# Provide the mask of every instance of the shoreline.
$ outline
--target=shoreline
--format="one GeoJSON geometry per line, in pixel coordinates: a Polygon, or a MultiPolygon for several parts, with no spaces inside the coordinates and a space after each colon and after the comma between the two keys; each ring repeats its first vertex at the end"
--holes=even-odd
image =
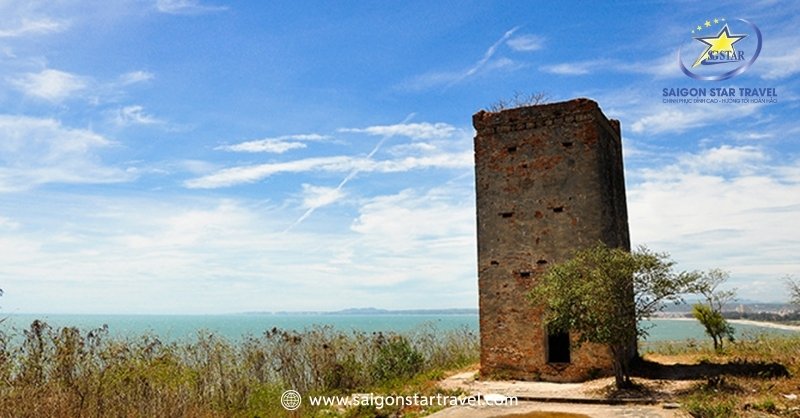
{"type": "MultiPolygon", "coordinates": [[[[749,320],[745,319],[729,319],[728,322],[734,324],[748,325],[776,329],[800,332],[800,325],[793,325],[770,322],[749,320]]],[[[696,319],[684,317],[654,317],[648,319],[653,321],[666,320],[691,321],[697,321],[696,319]]]]}
{"type": "Polygon", "coordinates": [[[727,321],[734,324],[750,325],[776,329],[786,330],[800,332],[800,325],[794,325],[784,324],[769,322],[757,321],[742,319],[734,319],[727,321]]]}

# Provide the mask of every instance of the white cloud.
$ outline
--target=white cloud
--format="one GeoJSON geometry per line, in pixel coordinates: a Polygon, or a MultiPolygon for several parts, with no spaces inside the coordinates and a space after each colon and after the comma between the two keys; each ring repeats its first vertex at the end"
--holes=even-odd
{"type": "Polygon", "coordinates": [[[620,72],[625,72],[641,74],[648,74],[658,78],[676,78],[684,76],[680,70],[673,55],[669,54],[664,54],[657,58],[643,61],[617,62],[609,62],[610,69],[620,72]]]}
{"type": "MultiPolygon", "coordinates": [[[[395,194],[373,197],[362,205],[351,229],[358,234],[355,257],[348,270],[362,272],[360,276],[366,276],[365,284],[394,284],[415,280],[433,285],[439,283],[449,287],[448,293],[474,289],[476,280],[474,250],[475,244],[474,199],[470,179],[464,179],[464,183],[447,185],[424,191],[408,189],[395,194]]],[[[432,297],[423,290],[428,286],[417,282],[419,298],[432,297]]],[[[444,294],[432,296],[436,298],[445,298],[444,294]]]]}
{"type": "Polygon", "coordinates": [[[759,148],[724,145],[696,153],[679,155],[674,163],[642,170],[633,176],[641,176],[641,180],[632,184],[628,191],[628,201],[631,235],[634,244],[646,243],[656,250],[670,252],[683,269],[704,269],[718,267],[732,271],[731,286],[738,287],[747,298],[780,301],[780,293],[774,289],[781,286],[780,277],[800,271],[796,256],[800,249],[800,225],[796,221],[800,216],[800,176],[792,175],[800,170],[800,160],[779,165],[759,148]]]}
{"type": "Polygon", "coordinates": [[[155,78],[155,74],[145,71],[139,70],[122,74],[119,78],[119,83],[124,86],[144,82],[149,81],[155,78]]]}
{"type": "Polygon", "coordinates": [[[28,73],[21,77],[12,80],[12,84],[26,95],[53,102],[59,102],[64,100],[87,87],[87,81],[82,77],[67,72],[50,69],[46,69],[38,73],[28,73]]]}
{"type": "Polygon", "coordinates": [[[129,125],[146,125],[161,124],[165,122],[146,113],[141,105],[132,105],[118,109],[115,120],[118,125],[126,126],[129,125]]]}
{"type": "Polygon", "coordinates": [[[9,218],[2,216],[0,216],[0,230],[14,230],[18,229],[21,225],[17,222],[12,220],[9,218]]]}
{"type": "Polygon", "coordinates": [[[541,66],[540,70],[544,72],[558,75],[573,76],[592,74],[602,71],[621,73],[649,74],[657,78],[682,77],[682,73],[679,70],[675,60],[671,55],[666,55],[654,59],[642,61],[622,61],[607,59],[600,59],[562,63],[541,66]]]}
{"type": "Polygon", "coordinates": [[[254,140],[232,145],[216,147],[215,150],[221,150],[238,152],[261,153],[270,153],[281,154],[294,149],[299,149],[306,148],[307,144],[300,142],[293,142],[274,139],[264,139],[262,140],[254,140]]]}
{"type": "MultiPolygon", "coordinates": [[[[367,156],[334,156],[318,157],[226,168],[207,175],[186,181],[184,185],[189,188],[217,188],[256,182],[273,175],[284,173],[318,172],[325,173],[348,173],[339,189],[358,173],[367,172],[394,173],[422,169],[454,169],[471,167],[473,163],[471,138],[455,134],[462,132],[448,124],[442,123],[403,123],[391,125],[381,125],[362,128],[342,128],[339,132],[360,133],[383,137],[367,156]],[[392,148],[391,153],[395,158],[376,161],[373,156],[385,141],[394,136],[403,136],[415,139],[428,139],[436,143],[421,147],[397,146],[392,148]]],[[[289,139],[322,140],[329,137],[315,134],[285,136],[241,143],[217,148],[226,150],[255,152],[276,151],[291,145],[275,142],[289,139]]]]}
{"type": "Polygon", "coordinates": [[[131,175],[123,170],[103,165],[96,154],[98,150],[111,146],[113,142],[90,130],[67,128],[54,119],[46,119],[18,116],[0,115],[0,191],[24,190],[41,184],[52,183],[110,183],[130,180],[131,175]]]}
{"type": "Polygon", "coordinates": [[[317,209],[329,205],[338,201],[345,197],[346,193],[339,188],[333,187],[316,186],[308,184],[302,184],[302,192],[303,198],[302,207],[306,209],[317,209]]]}
{"type": "Polygon", "coordinates": [[[507,45],[513,50],[523,52],[535,51],[543,48],[544,38],[539,36],[530,34],[520,35],[511,38],[506,41],[507,45]]]}
{"type": "Polygon", "coordinates": [[[351,158],[343,156],[329,157],[311,158],[278,163],[271,163],[227,168],[205,176],[189,180],[184,185],[189,188],[213,188],[226,187],[238,184],[255,182],[278,173],[295,173],[315,170],[340,172],[349,170],[351,166],[351,158]]]}
{"type": "Polygon", "coordinates": [[[560,63],[562,64],[557,64],[542,66],[541,70],[548,73],[560,75],[582,75],[589,74],[593,65],[589,63],[560,63]]]}
{"type": "Polygon", "coordinates": [[[776,80],[788,78],[800,72],[800,47],[796,46],[796,39],[792,42],[795,46],[784,47],[791,44],[785,42],[783,47],[776,48],[774,53],[769,55],[766,51],[764,56],[759,58],[759,63],[758,68],[761,69],[761,77],[766,80],[776,80]]]}
{"type": "Polygon", "coordinates": [[[570,76],[575,75],[584,75],[592,73],[600,69],[606,68],[610,66],[611,62],[607,60],[587,60],[589,61],[584,61],[568,63],[563,63],[541,66],[540,71],[558,75],[566,75],[570,76]]]}
{"type": "Polygon", "coordinates": [[[170,14],[187,15],[191,15],[211,13],[224,11],[228,9],[226,6],[220,6],[203,4],[198,0],[156,0],[156,7],[159,12],[170,14]]]}
{"type": "Polygon", "coordinates": [[[174,197],[168,201],[156,196],[140,198],[66,196],[38,193],[4,206],[22,224],[18,229],[0,235],[0,269],[7,280],[3,282],[5,311],[144,313],[174,312],[191,313],[215,313],[265,310],[339,309],[368,301],[380,307],[403,308],[426,306],[455,307],[474,306],[477,282],[474,255],[474,201],[471,178],[430,190],[409,189],[396,194],[366,198],[360,202],[356,213],[322,214],[314,226],[285,233],[279,232],[295,217],[282,205],[270,205],[242,200],[174,197]],[[61,208],[58,217],[49,216],[48,206],[61,208]]]}
{"type": "Polygon", "coordinates": [[[23,18],[17,26],[10,28],[6,28],[0,29],[0,38],[12,38],[21,37],[29,35],[40,35],[60,32],[67,28],[68,26],[67,22],[46,18],[33,19],[29,18],[23,18]]]}
{"type": "Polygon", "coordinates": [[[458,130],[451,125],[444,123],[425,123],[408,123],[389,125],[382,125],[372,126],[365,128],[345,128],[339,129],[340,132],[363,133],[370,135],[391,137],[396,136],[404,136],[416,139],[426,139],[447,138],[452,136],[458,130]]]}
{"type": "Polygon", "coordinates": [[[648,108],[650,114],[640,117],[631,124],[631,131],[635,133],[649,133],[656,134],[668,132],[683,132],[716,123],[720,120],[728,120],[746,117],[756,112],[759,107],[755,105],[737,107],[734,113],[728,106],[717,106],[707,105],[700,110],[697,106],[689,107],[683,107],[664,105],[648,108]]]}
{"type": "Polygon", "coordinates": [[[467,168],[473,165],[473,156],[471,150],[457,153],[446,153],[417,157],[408,157],[389,160],[373,160],[369,158],[358,157],[338,156],[311,158],[284,162],[245,166],[227,168],[205,176],[189,180],[184,183],[186,187],[205,189],[228,187],[239,184],[252,183],[280,173],[325,172],[340,173],[353,171],[391,173],[430,168],[447,169],[467,168]]]}
{"type": "Polygon", "coordinates": [[[774,138],[775,134],[767,132],[746,132],[737,131],[729,133],[729,136],[733,139],[739,140],[754,141],[770,139],[774,138]]]}
{"type": "Polygon", "coordinates": [[[270,153],[281,154],[294,149],[298,149],[307,148],[306,144],[299,141],[321,141],[330,139],[330,136],[315,134],[299,134],[295,135],[287,135],[271,138],[266,138],[258,140],[247,141],[231,145],[227,145],[216,147],[215,150],[220,150],[236,152],[263,153],[270,153]]]}
{"type": "Polygon", "coordinates": [[[719,170],[732,169],[743,171],[748,166],[760,164],[768,160],[767,156],[760,148],[752,146],[743,146],[737,147],[729,145],[721,145],[721,146],[703,151],[697,154],[686,155],[681,161],[682,165],[688,166],[696,170],[715,171],[719,170]]]}

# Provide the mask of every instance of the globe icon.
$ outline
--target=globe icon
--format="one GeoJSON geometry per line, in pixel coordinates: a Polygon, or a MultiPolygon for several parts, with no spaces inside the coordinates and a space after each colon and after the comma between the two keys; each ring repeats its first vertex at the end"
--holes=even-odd
{"type": "Polygon", "coordinates": [[[302,399],[301,395],[295,390],[286,390],[281,396],[280,402],[283,407],[287,410],[292,411],[297,409],[300,407],[302,399]]]}

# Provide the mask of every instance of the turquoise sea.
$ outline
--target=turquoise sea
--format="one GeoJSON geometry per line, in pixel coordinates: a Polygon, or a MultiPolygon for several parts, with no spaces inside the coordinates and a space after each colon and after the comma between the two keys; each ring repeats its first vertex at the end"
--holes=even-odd
{"type": "MultiPolygon", "coordinates": [[[[35,318],[43,320],[53,327],[73,326],[86,331],[108,325],[110,334],[121,337],[135,337],[148,333],[155,335],[163,340],[172,341],[194,338],[201,331],[208,331],[233,340],[249,335],[258,335],[274,327],[291,330],[300,330],[314,326],[329,325],[340,330],[357,330],[367,332],[405,332],[431,326],[438,330],[449,330],[459,328],[466,328],[478,332],[478,316],[473,314],[453,315],[427,315],[387,314],[383,315],[279,314],[179,315],[102,315],[8,314],[0,325],[0,330],[20,336],[35,318]]],[[[705,338],[702,327],[695,321],[664,319],[649,322],[652,326],[647,341],[657,341],[699,339],[705,338]]],[[[743,338],[763,333],[778,334],[790,334],[798,332],[741,324],[734,324],[738,337],[743,338]]]]}

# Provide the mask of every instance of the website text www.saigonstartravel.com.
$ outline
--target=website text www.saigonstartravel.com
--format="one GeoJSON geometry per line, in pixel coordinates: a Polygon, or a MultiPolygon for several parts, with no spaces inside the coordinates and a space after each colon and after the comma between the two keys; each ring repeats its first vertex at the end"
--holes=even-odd
{"type": "Polygon", "coordinates": [[[286,390],[281,397],[281,405],[288,410],[298,409],[302,404],[304,400],[311,406],[349,407],[366,406],[371,406],[377,409],[381,409],[385,407],[404,407],[411,406],[430,407],[469,406],[485,406],[490,407],[495,406],[502,407],[518,405],[518,400],[516,396],[507,396],[500,394],[479,394],[457,396],[440,394],[432,395],[422,395],[418,394],[408,395],[388,395],[369,393],[357,393],[349,396],[327,395],[319,395],[303,397],[296,390],[286,390]]]}

